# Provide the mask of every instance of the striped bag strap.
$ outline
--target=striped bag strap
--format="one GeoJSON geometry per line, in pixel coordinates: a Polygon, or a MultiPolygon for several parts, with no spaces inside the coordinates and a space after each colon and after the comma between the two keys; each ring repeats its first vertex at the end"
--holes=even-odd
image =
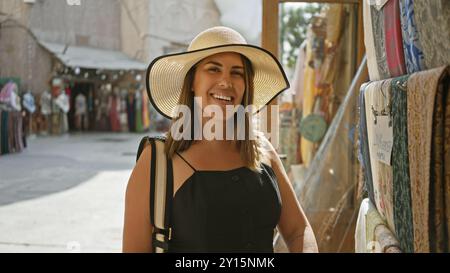
{"type": "Polygon", "coordinates": [[[168,160],[164,150],[165,137],[144,137],[141,141],[138,153],[138,158],[142,151],[147,145],[151,145],[151,161],[150,170],[151,174],[150,179],[150,218],[152,225],[152,248],[154,253],[163,253],[168,251],[169,246],[169,242],[171,238],[170,215],[173,187],[172,166],[168,160]]]}

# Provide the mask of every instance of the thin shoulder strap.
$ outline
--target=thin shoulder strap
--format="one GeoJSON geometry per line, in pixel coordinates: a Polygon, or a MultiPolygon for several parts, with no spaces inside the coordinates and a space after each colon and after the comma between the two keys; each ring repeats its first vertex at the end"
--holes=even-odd
{"type": "Polygon", "coordinates": [[[189,168],[190,167],[195,171],[193,172],[197,172],[197,171],[186,159],[177,152],[177,154],[188,166],[189,164],[189,168]]]}

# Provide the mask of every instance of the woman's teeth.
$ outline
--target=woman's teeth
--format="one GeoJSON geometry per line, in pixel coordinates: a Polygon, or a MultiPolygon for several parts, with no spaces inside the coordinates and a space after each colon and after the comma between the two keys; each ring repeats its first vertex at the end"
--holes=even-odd
{"type": "Polygon", "coordinates": [[[216,99],[227,101],[231,101],[232,99],[231,97],[227,96],[212,94],[212,98],[213,97],[216,99]]]}

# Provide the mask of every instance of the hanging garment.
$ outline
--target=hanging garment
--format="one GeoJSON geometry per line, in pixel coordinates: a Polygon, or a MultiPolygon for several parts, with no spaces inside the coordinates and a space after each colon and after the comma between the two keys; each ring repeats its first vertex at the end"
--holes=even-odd
{"type": "MultiPolygon", "coordinates": [[[[304,79],[304,92],[303,113],[303,117],[307,116],[313,112],[314,102],[315,97],[318,92],[315,83],[315,73],[314,69],[311,65],[313,61],[312,46],[312,38],[308,38],[306,48],[306,61],[304,79]]],[[[300,146],[302,160],[307,167],[311,161],[313,157],[315,146],[313,142],[306,140],[302,135],[300,146]]],[[[308,30],[309,36],[313,35],[311,30],[308,30]]]]}
{"type": "Polygon", "coordinates": [[[395,236],[392,232],[386,225],[382,224],[379,225],[375,227],[375,235],[376,241],[378,244],[382,253],[402,253],[399,242],[398,241],[395,236]]]}
{"type": "Polygon", "coordinates": [[[407,93],[408,147],[410,171],[412,208],[413,212],[414,234],[414,252],[429,252],[433,250],[430,247],[430,232],[435,232],[430,227],[430,219],[433,220],[437,209],[431,204],[430,206],[430,198],[435,198],[434,185],[430,185],[436,181],[435,177],[434,166],[431,166],[432,148],[435,140],[433,138],[433,119],[435,108],[436,95],[441,88],[443,81],[448,81],[448,67],[442,67],[413,74],[408,78],[407,85],[408,89],[407,93]],[[434,214],[431,218],[429,214],[434,214]]]}
{"type": "Polygon", "coordinates": [[[407,85],[408,76],[404,76],[392,80],[391,84],[392,92],[393,138],[392,168],[393,172],[394,217],[395,232],[403,252],[410,253],[414,253],[414,239],[412,213],[411,188],[409,172],[408,145],[407,116],[407,85]]]}
{"type": "Polygon", "coordinates": [[[355,253],[367,253],[366,227],[366,217],[369,207],[369,202],[370,202],[368,198],[365,198],[361,203],[356,223],[355,234],[355,253]]]}
{"type": "Polygon", "coordinates": [[[3,120],[2,119],[3,110],[1,108],[0,110],[0,155],[2,155],[3,154],[2,149],[2,138],[3,133],[2,129],[3,131],[2,124],[3,120]]]}
{"type": "Polygon", "coordinates": [[[365,220],[366,232],[366,240],[367,252],[373,253],[376,252],[381,252],[380,246],[376,244],[375,230],[378,225],[384,225],[385,223],[381,216],[377,210],[376,206],[369,201],[368,203],[368,207],[365,220]]]}
{"type": "Polygon", "coordinates": [[[142,116],[142,99],[141,92],[138,90],[136,90],[135,95],[135,114],[136,130],[137,132],[141,132],[143,131],[142,116]]]}
{"type": "Polygon", "coordinates": [[[121,107],[120,105],[121,110],[120,117],[121,130],[122,132],[126,132],[129,130],[128,127],[128,117],[127,110],[128,112],[127,105],[127,94],[126,90],[122,90],[120,94],[120,101],[121,107]]]}
{"type": "Polygon", "coordinates": [[[385,111],[389,113],[388,109],[391,102],[391,79],[388,80],[373,82],[367,86],[365,93],[366,118],[368,138],[372,176],[373,183],[375,204],[380,214],[391,230],[395,230],[393,216],[393,188],[392,167],[384,162],[381,162],[377,156],[381,150],[386,140],[379,137],[380,133],[376,131],[377,126],[375,122],[381,123],[382,118],[392,119],[389,115],[384,117],[378,113],[385,111]],[[375,110],[378,114],[377,115],[373,114],[375,110]]]}
{"type": "Polygon", "coordinates": [[[423,50],[426,67],[426,69],[430,69],[449,64],[450,60],[450,1],[446,0],[415,0],[413,2],[414,16],[421,45],[423,50]]]}
{"type": "Polygon", "coordinates": [[[41,113],[44,115],[49,115],[51,112],[51,96],[50,91],[49,93],[47,89],[41,96],[40,99],[41,113]]]}
{"type": "Polygon", "coordinates": [[[87,119],[88,113],[86,97],[83,93],[79,93],[75,98],[75,126],[77,130],[87,130],[87,119]]]}
{"type": "Polygon", "coordinates": [[[149,107],[149,102],[148,97],[145,90],[142,90],[142,112],[143,128],[144,130],[148,130],[150,126],[149,107]]]}
{"type": "Polygon", "coordinates": [[[386,59],[387,58],[386,53],[385,41],[384,22],[384,18],[383,9],[379,10],[372,6],[371,7],[371,15],[373,31],[375,46],[377,63],[380,80],[390,78],[389,70],[386,59]]]}
{"type": "Polygon", "coordinates": [[[34,96],[30,93],[32,92],[27,92],[24,96],[23,101],[23,105],[26,110],[31,114],[32,114],[35,112],[36,108],[34,96]]]}
{"type": "Polygon", "coordinates": [[[400,17],[399,0],[393,1],[388,1],[384,7],[384,17],[385,45],[387,61],[390,77],[397,77],[406,74],[406,70],[404,58],[403,48],[403,44],[400,17]]]}
{"type": "Polygon", "coordinates": [[[431,168],[430,181],[430,246],[431,252],[447,252],[446,227],[445,219],[444,180],[444,128],[444,108],[445,106],[444,97],[448,97],[448,94],[444,94],[443,84],[437,87],[434,109],[432,131],[431,153],[430,164],[431,168]]]}
{"type": "Polygon", "coordinates": [[[370,80],[373,81],[380,80],[380,74],[379,74],[377,61],[375,44],[374,37],[372,21],[371,14],[371,8],[368,1],[362,1],[363,7],[363,15],[364,37],[364,42],[366,51],[368,71],[370,80]]]}
{"type": "Polygon", "coordinates": [[[305,60],[306,54],[306,39],[301,45],[299,49],[299,52],[297,57],[295,69],[291,87],[290,88],[291,92],[295,95],[295,99],[296,107],[300,109],[304,108],[303,107],[304,87],[305,60]]]}
{"type": "Polygon", "coordinates": [[[134,96],[131,92],[129,95],[128,93],[127,106],[127,112],[128,122],[129,132],[135,132],[135,124],[136,126],[135,119],[135,103],[134,96]]]}
{"type": "Polygon", "coordinates": [[[411,74],[415,72],[421,71],[425,69],[424,56],[416,25],[416,23],[414,15],[413,0],[400,0],[399,2],[400,8],[403,45],[404,54],[407,73],[411,74]]]}
{"type": "Polygon", "coordinates": [[[373,186],[371,165],[370,160],[370,156],[368,140],[367,128],[366,113],[365,96],[364,94],[368,84],[363,84],[360,89],[359,102],[360,117],[359,122],[360,122],[359,127],[359,142],[360,148],[359,153],[359,157],[364,173],[364,181],[365,189],[371,202],[375,204],[374,191],[373,186]]]}
{"type": "MultiPolygon", "coordinates": [[[[446,93],[445,100],[445,109],[444,120],[445,118],[444,125],[445,126],[444,133],[444,162],[443,167],[444,165],[444,186],[443,184],[444,192],[444,196],[445,202],[444,200],[445,210],[445,228],[447,236],[447,250],[450,251],[450,94],[450,84],[447,83],[446,88],[448,89],[443,91],[446,93]]],[[[442,87],[445,88],[445,86],[442,87]]]]}
{"type": "Polygon", "coordinates": [[[8,140],[8,135],[9,137],[8,130],[8,118],[9,112],[7,111],[3,111],[2,116],[2,126],[1,130],[2,136],[2,152],[3,154],[7,154],[9,153],[8,140]]]}
{"type": "Polygon", "coordinates": [[[119,107],[119,103],[118,98],[116,95],[113,95],[109,97],[109,113],[110,121],[111,131],[116,132],[120,131],[119,111],[120,111],[119,107]]]}

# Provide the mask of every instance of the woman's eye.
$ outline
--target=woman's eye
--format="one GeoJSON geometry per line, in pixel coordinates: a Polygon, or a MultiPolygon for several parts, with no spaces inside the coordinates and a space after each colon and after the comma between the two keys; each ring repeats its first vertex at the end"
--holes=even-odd
{"type": "Polygon", "coordinates": [[[208,69],[208,71],[215,72],[219,72],[219,68],[215,67],[212,67],[208,69]]]}
{"type": "Polygon", "coordinates": [[[232,74],[238,76],[242,77],[245,75],[241,72],[237,71],[233,71],[232,74]]]}

